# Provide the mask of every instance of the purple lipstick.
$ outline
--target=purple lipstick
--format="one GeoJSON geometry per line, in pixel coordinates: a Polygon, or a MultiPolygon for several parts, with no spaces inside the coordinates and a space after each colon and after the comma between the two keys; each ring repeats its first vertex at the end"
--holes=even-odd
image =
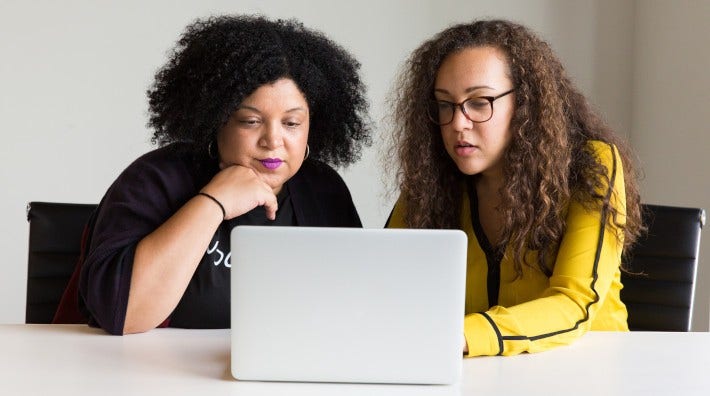
{"type": "Polygon", "coordinates": [[[277,158],[267,158],[259,161],[263,164],[263,166],[270,170],[273,170],[278,168],[283,162],[281,159],[277,158]]]}

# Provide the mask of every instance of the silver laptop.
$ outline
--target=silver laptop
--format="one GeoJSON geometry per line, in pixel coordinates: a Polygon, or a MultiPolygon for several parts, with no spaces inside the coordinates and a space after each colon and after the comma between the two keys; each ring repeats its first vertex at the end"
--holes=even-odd
{"type": "Polygon", "coordinates": [[[465,232],[454,230],[363,229],[297,227],[239,226],[232,230],[231,241],[231,372],[239,380],[370,383],[449,384],[457,382],[461,374],[467,240],[465,232]]]}

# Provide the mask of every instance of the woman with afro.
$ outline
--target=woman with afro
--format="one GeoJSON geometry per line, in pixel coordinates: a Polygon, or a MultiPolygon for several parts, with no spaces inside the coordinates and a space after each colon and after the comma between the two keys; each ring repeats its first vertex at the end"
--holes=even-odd
{"type": "Polygon", "coordinates": [[[229,305],[230,231],[237,225],[268,225],[362,227],[347,187],[331,166],[349,165],[358,159],[362,145],[370,142],[364,87],[358,74],[359,65],[347,52],[320,33],[307,29],[297,22],[246,16],[223,16],[197,21],[188,26],[148,93],[153,141],[161,146],[134,161],[109,188],[89,223],[79,281],[79,307],[91,323],[113,334],[142,333],[158,326],[193,328],[229,328],[229,305]]]}
{"type": "Polygon", "coordinates": [[[469,238],[464,327],[464,353],[468,356],[514,354],[541,351],[571,342],[590,330],[627,330],[627,311],[620,298],[620,270],[622,249],[635,241],[641,229],[638,185],[631,154],[573,85],[549,45],[525,27],[507,21],[485,20],[450,27],[415,49],[405,67],[396,92],[393,157],[397,158],[399,198],[388,222],[388,227],[463,229],[469,238]]]}

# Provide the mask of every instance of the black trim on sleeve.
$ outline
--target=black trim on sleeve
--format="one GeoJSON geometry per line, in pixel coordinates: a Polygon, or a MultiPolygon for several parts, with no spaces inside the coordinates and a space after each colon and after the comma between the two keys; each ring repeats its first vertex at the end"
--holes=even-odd
{"type": "Polygon", "coordinates": [[[494,330],[495,333],[498,340],[499,351],[497,355],[499,356],[503,354],[504,348],[503,338],[501,333],[497,326],[490,316],[487,313],[483,312],[479,313],[488,321],[494,330]]]}

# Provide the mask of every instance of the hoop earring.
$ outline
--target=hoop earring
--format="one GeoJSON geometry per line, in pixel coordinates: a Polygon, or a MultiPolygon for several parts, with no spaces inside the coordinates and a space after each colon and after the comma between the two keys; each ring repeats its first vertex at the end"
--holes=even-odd
{"type": "Polygon", "coordinates": [[[304,160],[308,158],[310,153],[310,149],[308,144],[307,143],[305,155],[304,158],[304,160]]]}
{"type": "Polygon", "coordinates": [[[207,152],[209,157],[213,159],[214,159],[218,158],[218,154],[215,150],[214,145],[215,141],[213,139],[208,145],[207,152]]]}

